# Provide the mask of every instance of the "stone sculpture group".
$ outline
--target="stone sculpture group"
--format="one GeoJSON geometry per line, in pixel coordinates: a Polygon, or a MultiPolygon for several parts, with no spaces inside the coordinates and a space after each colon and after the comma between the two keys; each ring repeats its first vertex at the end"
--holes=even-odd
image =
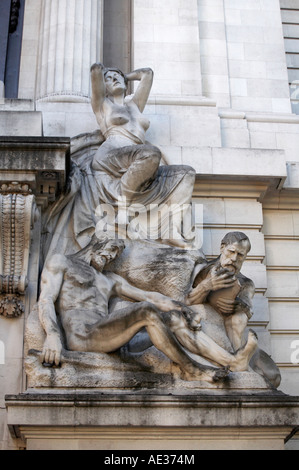
{"type": "MultiPolygon", "coordinates": [[[[191,167],[182,165],[161,165],[161,151],[144,140],[150,122],[143,114],[152,86],[153,72],[148,68],[136,70],[126,75],[117,69],[107,69],[101,64],[94,64],[91,68],[92,97],[91,102],[101,133],[87,137],[83,145],[76,148],[72,156],[72,168],[68,189],[51,208],[44,221],[44,262],[41,279],[39,300],[27,322],[27,342],[28,346],[27,373],[34,383],[35,369],[42,378],[44,371],[58,369],[68,363],[77,364],[77,380],[80,384],[80,367],[91,358],[85,354],[106,355],[109,369],[109,357],[118,358],[118,364],[132,362],[146,352],[157,351],[172,364],[178,366],[181,380],[210,384],[227,383],[231,373],[257,371],[271,386],[278,387],[280,378],[279,371],[269,356],[259,348],[256,332],[248,328],[248,320],[252,317],[253,282],[241,273],[242,266],[251,247],[249,238],[242,232],[229,232],[221,242],[218,259],[208,262],[197,243],[191,221],[191,200],[196,173],[191,167]],[[133,95],[125,96],[129,81],[140,81],[133,95]],[[138,223],[127,216],[131,212],[139,212],[138,223]],[[159,217],[153,217],[153,212],[159,212],[159,217]]],[[[116,366],[111,359],[111,371],[116,366]]]]}

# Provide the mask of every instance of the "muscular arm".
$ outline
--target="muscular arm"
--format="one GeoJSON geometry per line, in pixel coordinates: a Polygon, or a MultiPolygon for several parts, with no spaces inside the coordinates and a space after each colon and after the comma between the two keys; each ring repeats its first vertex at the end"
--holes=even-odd
{"type": "Polygon", "coordinates": [[[151,303],[162,311],[167,312],[173,309],[181,309],[181,304],[158,292],[145,291],[141,289],[135,287],[130,284],[123,278],[113,273],[105,273],[108,277],[114,281],[114,286],[113,293],[118,296],[129,300],[138,301],[146,301],[151,303]]]}
{"type": "Polygon", "coordinates": [[[64,272],[63,265],[63,258],[59,255],[54,255],[44,267],[41,280],[41,292],[38,304],[39,308],[39,318],[46,334],[46,338],[42,354],[42,362],[59,365],[60,360],[61,351],[62,347],[60,337],[60,330],[57,322],[57,318],[54,304],[58,297],[62,285],[64,272]]]}
{"type": "Polygon", "coordinates": [[[193,289],[191,291],[188,295],[187,297],[186,304],[189,305],[201,304],[204,303],[208,295],[211,290],[211,287],[208,280],[205,279],[200,283],[193,289]]]}
{"type": "Polygon", "coordinates": [[[252,300],[254,296],[255,292],[255,286],[252,280],[249,279],[244,277],[245,281],[242,286],[239,294],[237,298],[236,299],[236,309],[235,307],[236,312],[242,312],[246,313],[246,314],[249,319],[253,315],[252,304],[252,300]]]}
{"type": "Polygon", "coordinates": [[[94,113],[98,113],[100,110],[104,102],[106,93],[106,89],[104,75],[104,64],[96,63],[91,66],[91,85],[92,89],[91,102],[92,108],[94,113]]]}
{"type": "Polygon", "coordinates": [[[130,81],[139,80],[140,82],[134,94],[133,100],[136,104],[141,112],[143,111],[147,103],[148,98],[150,93],[153,81],[153,71],[149,68],[141,68],[143,69],[138,69],[126,75],[126,78],[130,81]]]}
{"type": "Polygon", "coordinates": [[[235,281],[232,277],[232,274],[227,272],[218,274],[216,265],[209,272],[206,277],[206,278],[201,280],[191,291],[188,295],[186,302],[187,305],[191,305],[200,304],[204,302],[211,291],[216,291],[224,288],[228,288],[233,286],[235,281]]]}

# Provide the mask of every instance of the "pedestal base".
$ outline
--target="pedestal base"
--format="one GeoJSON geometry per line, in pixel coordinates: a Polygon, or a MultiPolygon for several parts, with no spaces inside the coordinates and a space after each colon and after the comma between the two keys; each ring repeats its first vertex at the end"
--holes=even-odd
{"type": "Polygon", "coordinates": [[[24,440],[26,448],[34,450],[41,449],[74,449],[153,450],[258,449],[283,450],[285,438],[290,434],[299,422],[299,397],[292,397],[279,393],[259,396],[203,395],[167,395],[156,392],[139,394],[86,392],[76,390],[71,393],[61,392],[35,392],[6,396],[6,405],[8,413],[8,424],[13,435],[24,440]]]}

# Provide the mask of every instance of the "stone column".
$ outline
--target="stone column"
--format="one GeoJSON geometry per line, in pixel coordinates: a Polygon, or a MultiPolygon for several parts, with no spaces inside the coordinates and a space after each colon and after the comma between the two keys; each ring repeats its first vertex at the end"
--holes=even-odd
{"type": "Polygon", "coordinates": [[[85,101],[90,95],[90,65],[102,59],[102,34],[103,12],[103,0],[42,0],[41,24],[40,33],[40,46],[38,66],[38,74],[36,94],[37,99],[42,99],[48,101],[85,101]]]}

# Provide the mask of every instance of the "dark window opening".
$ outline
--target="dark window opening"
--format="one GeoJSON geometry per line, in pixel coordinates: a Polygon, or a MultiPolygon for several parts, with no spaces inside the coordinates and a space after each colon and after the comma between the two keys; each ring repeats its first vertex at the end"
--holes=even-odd
{"type": "Polygon", "coordinates": [[[1,0],[0,5],[0,98],[18,98],[18,92],[19,74],[22,42],[23,22],[24,16],[25,0],[1,0]]]}
{"type": "Polygon", "coordinates": [[[299,0],[280,0],[282,23],[287,64],[289,83],[291,104],[293,113],[299,114],[299,0]]]}
{"type": "Polygon", "coordinates": [[[132,39],[131,35],[132,25],[132,0],[104,0],[104,16],[103,39],[103,62],[106,67],[116,67],[127,73],[131,71],[131,45],[132,39]]]}

